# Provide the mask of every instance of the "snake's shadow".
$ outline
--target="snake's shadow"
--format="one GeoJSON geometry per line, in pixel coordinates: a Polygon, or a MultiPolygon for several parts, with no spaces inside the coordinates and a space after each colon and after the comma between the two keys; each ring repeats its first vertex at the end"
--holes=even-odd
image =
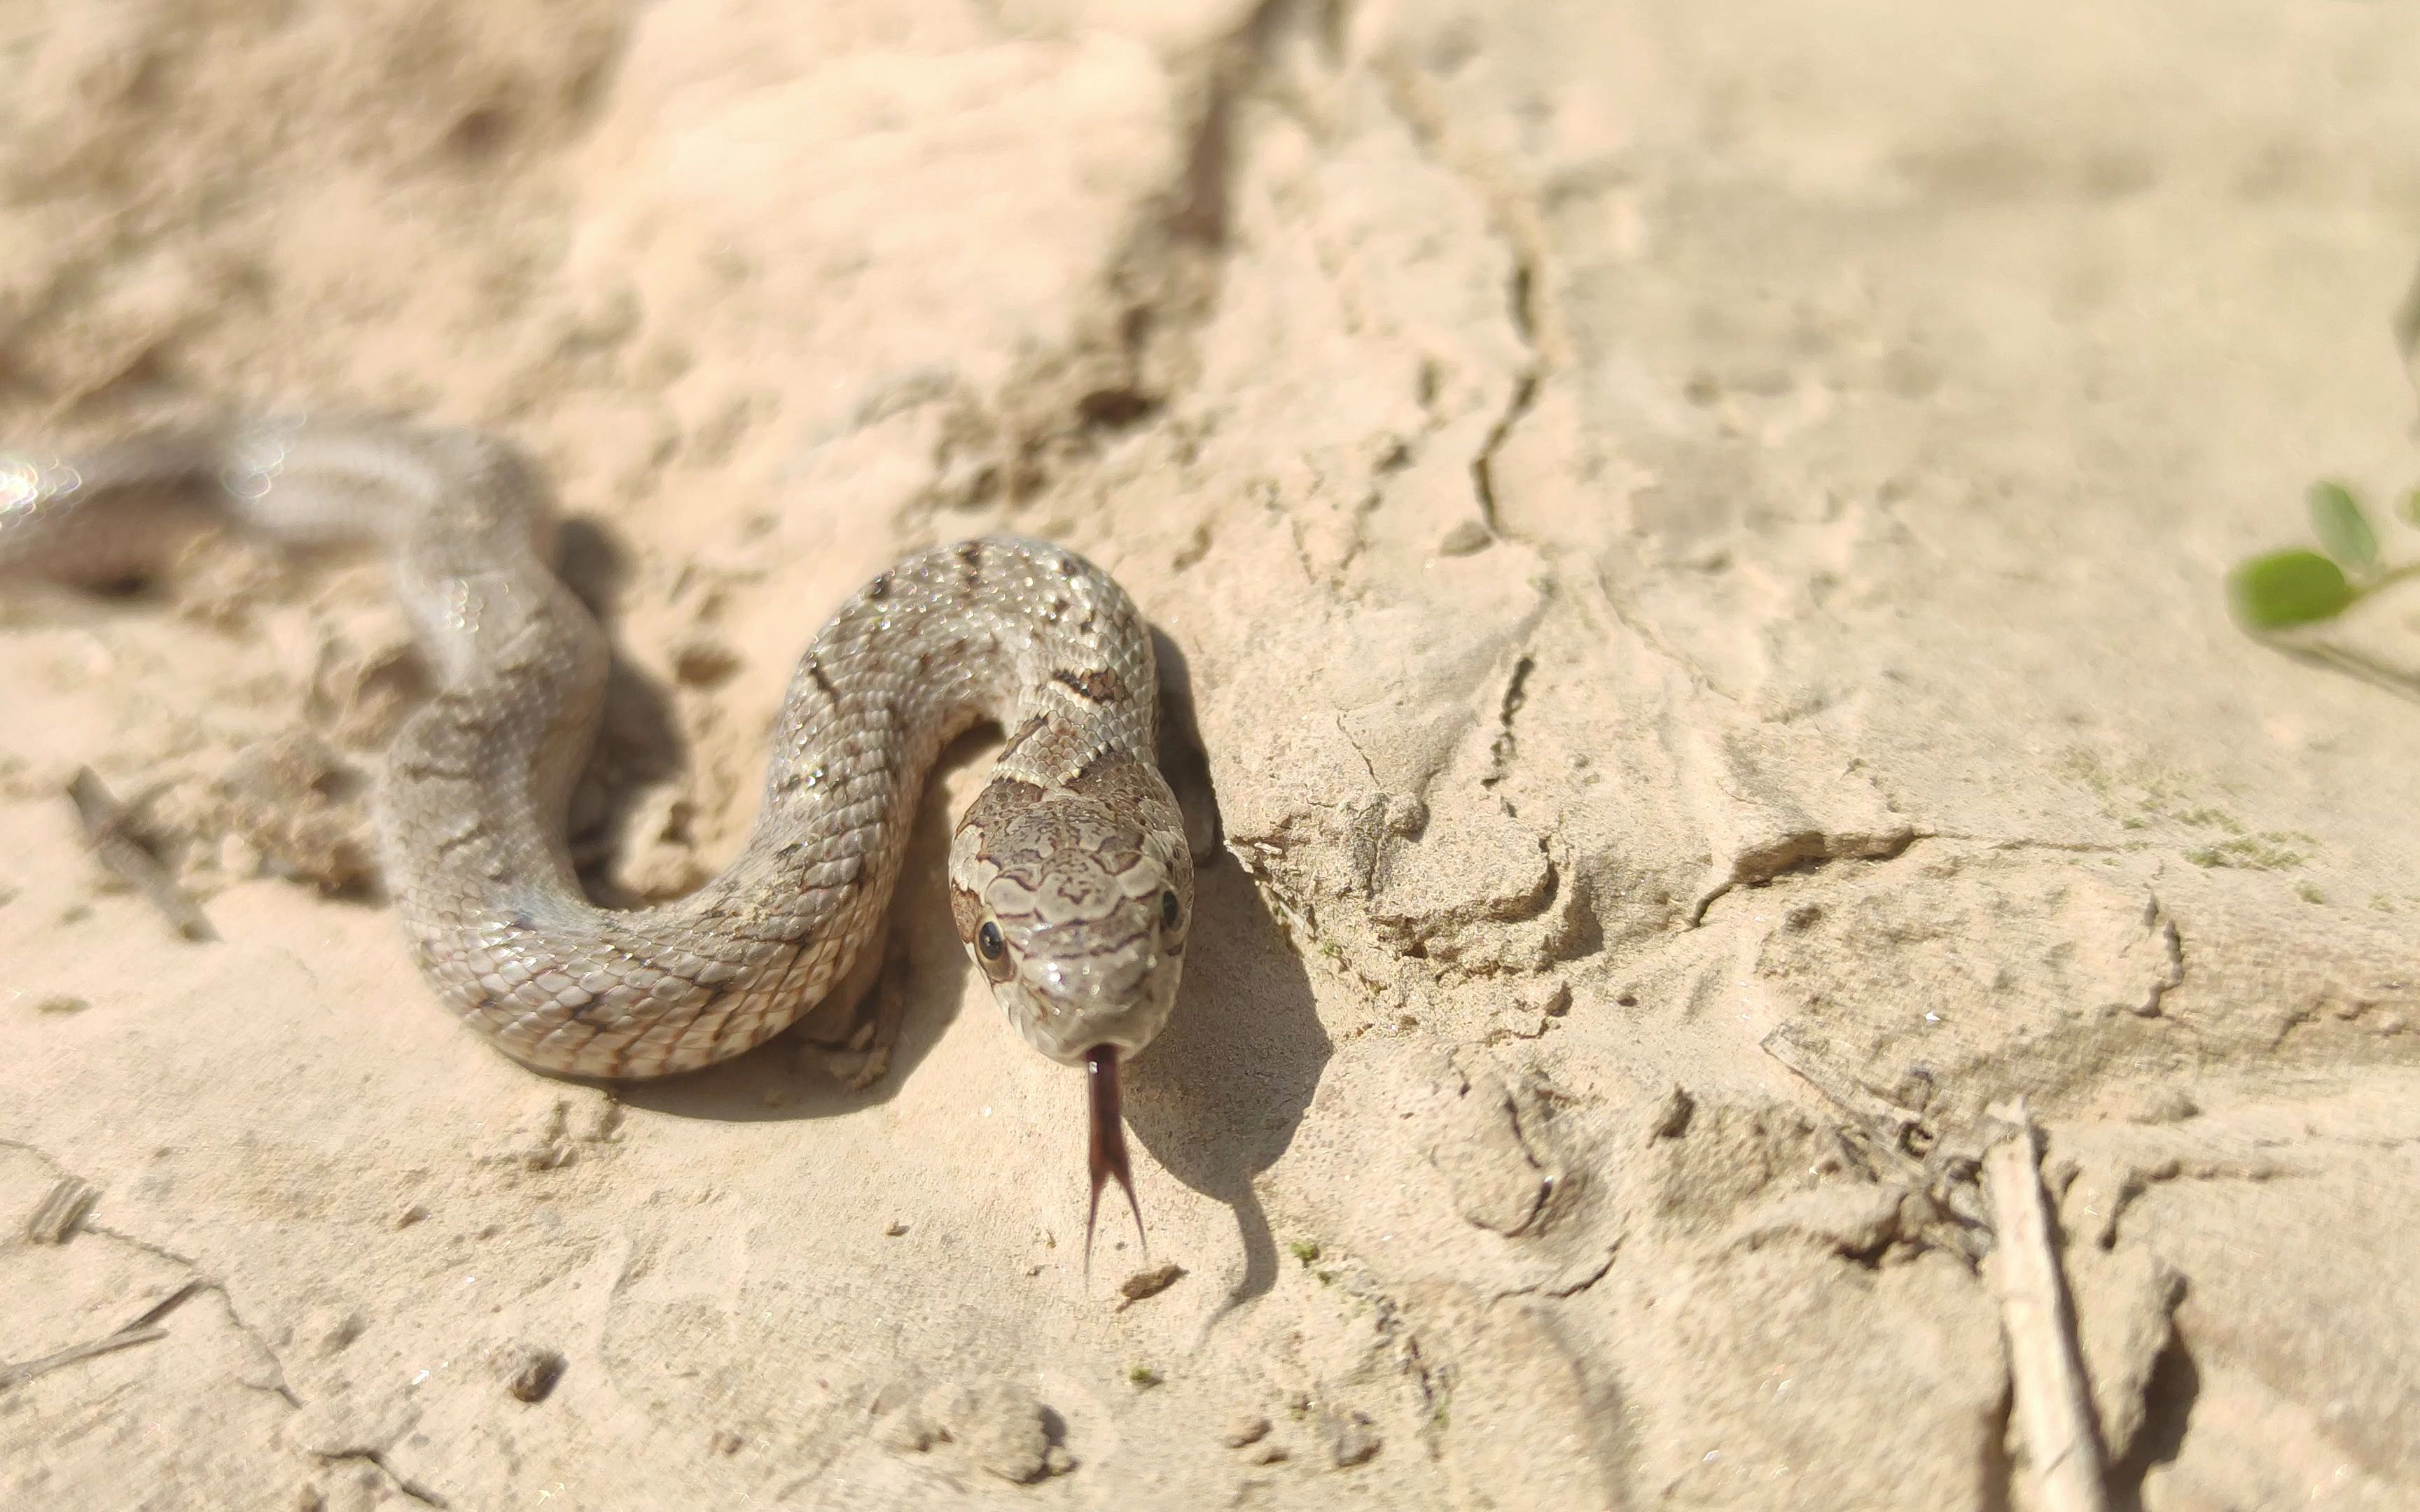
{"type": "Polygon", "coordinates": [[[1179,1003],[1167,1026],[1125,1072],[1125,1107],[1129,1125],[1152,1157],[1185,1184],[1228,1206],[1235,1214],[1246,1267],[1221,1312],[1268,1292],[1279,1274],[1276,1243],[1252,1182],[1287,1149],[1318,1085],[1332,1047],[1317,1018],[1309,976],[1240,865],[1223,856],[1197,872],[1195,911],[1179,1003]]]}
{"type": "Polygon", "coordinates": [[[628,551],[609,531],[582,516],[563,521],[557,544],[557,573],[605,630],[611,656],[601,725],[575,792],[568,828],[581,882],[593,900],[605,906],[629,908],[644,902],[620,888],[612,872],[617,840],[649,788],[678,777],[690,765],[690,752],[672,710],[669,691],[624,655],[619,633],[622,607],[637,570],[628,551]]]}
{"type": "Polygon", "coordinates": [[[1249,879],[1226,849],[1212,770],[1200,733],[1192,671],[1177,641],[1156,626],[1153,632],[1163,702],[1158,760],[1178,798],[1196,865],[1194,918],[1179,1003],[1167,1026],[1125,1072],[1125,1110],[1130,1127],[1154,1159],[1187,1185],[1227,1205],[1235,1214],[1246,1267],[1219,1315],[1269,1291],[1279,1273],[1274,1239],[1252,1182],[1288,1149],[1330,1057],[1331,1044],[1319,1024],[1308,974],[1249,879]]]}

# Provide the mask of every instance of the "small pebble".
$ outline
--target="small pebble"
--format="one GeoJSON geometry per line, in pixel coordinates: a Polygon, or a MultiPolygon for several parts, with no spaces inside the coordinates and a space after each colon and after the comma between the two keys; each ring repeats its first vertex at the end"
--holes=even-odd
{"type": "Polygon", "coordinates": [[[885,1237],[896,1238],[905,1236],[908,1231],[908,1227],[905,1223],[894,1220],[888,1225],[884,1231],[885,1237]]]}
{"type": "Polygon", "coordinates": [[[1266,1437],[1271,1430],[1271,1424],[1268,1418],[1260,1414],[1244,1413],[1232,1420],[1224,1435],[1224,1441],[1229,1447],[1241,1448],[1258,1443],[1266,1437]]]}
{"type": "Polygon", "coordinates": [[[551,1393],[566,1366],[566,1358],[557,1351],[524,1347],[507,1353],[503,1363],[508,1391],[520,1401],[533,1404],[542,1401],[551,1393]]]}
{"type": "Polygon", "coordinates": [[[1472,555],[1487,548],[1494,539],[1485,525],[1477,520],[1465,519],[1450,530],[1439,540],[1436,549],[1442,556],[1460,557],[1472,555]]]}
{"type": "Polygon", "coordinates": [[[367,1319],[359,1310],[340,1307],[318,1307],[308,1311],[295,1332],[296,1340],[308,1348],[313,1354],[323,1359],[336,1355],[358,1340],[367,1328],[367,1319]]]}
{"type": "Polygon", "coordinates": [[[1651,1139],[1678,1138],[1685,1133],[1695,1110],[1695,1101],[1685,1089],[1674,1083],[1662,1096],[1650,1117],[1649,1124],[1651,1139]]]}
{"type": "Polygon", "coordinates": [[[702,634],[681,644],[674,653],[674,670],[680,682],[690,687],[712,687],[727,680],[738,668],[739,658],[729,647],[702,634]]]}
{"type": "Polygon", "coordinates": [[[1121,1286],[1121,1293],[1125,1300],[1119,1310],[1166,1290],[1187,1273],[1180,1265],[1171,1262],[1148,1271],[1139,1272],[1127,1278],[1121,1286]]]}
{"type": "Polygon", "coordinates": [[[1365,1462],[1376,1455],[1382,1443],[1366,1415],[1356,1412],[1337,1427],[1333,1442],[1334,1463],[1341,1468],[1355,1466],[1365,1462]]]}

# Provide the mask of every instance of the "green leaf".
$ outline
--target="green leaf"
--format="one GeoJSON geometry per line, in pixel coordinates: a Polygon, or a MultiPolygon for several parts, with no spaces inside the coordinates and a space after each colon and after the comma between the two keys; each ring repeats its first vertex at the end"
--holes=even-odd
{"type": "Polygon", "coordinates": [[[2345,566],[2360,569],[2375,565],[2379,548],[2375,533],[2359,502],[2346,486],[2329,480],[2313,484],[2306,494],[2311,522],[2319,542],[2328,554],[2345,566]]]}
{"type": "Polygon", "coordinates": [[[2228,593],[2234,613],[2242,624],[2255,630],[2273,630],[2334,618],[2359,596],[2337,563],[2309,549],[2288,549],[2267,554],[2242,563],[2229,577],[2228,593]]]}
{"type": "Polygon", "coordinates": [[[2420,528],[2420,488],[2413,488],[2402,501],[2399,511],[2401,517],[2405,522],[2420,528]]]}

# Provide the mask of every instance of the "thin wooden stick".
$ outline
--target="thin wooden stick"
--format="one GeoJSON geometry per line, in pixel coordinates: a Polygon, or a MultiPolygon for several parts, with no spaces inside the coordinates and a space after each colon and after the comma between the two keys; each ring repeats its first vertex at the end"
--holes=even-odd
{"type": "Polygon", "coordinates": [[[2043,1512],[2104,1512],[2106,1502],[2095,1419],[2072,1335],[2072,1323],[2051,1235],[2029,1112],[2022,1099],[1991,1111],[2015,1127],[2015,1133],[1985,1153],[1982,1174],[1997,1244],[1987,1262],[2001,1306],[2017,1415],[2043,1512]]]}

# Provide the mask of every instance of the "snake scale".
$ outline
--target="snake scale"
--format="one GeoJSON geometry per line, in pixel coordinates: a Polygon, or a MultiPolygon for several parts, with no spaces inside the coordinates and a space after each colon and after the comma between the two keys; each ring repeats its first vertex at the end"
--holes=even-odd
{"type": "Polygon", "coordinates": [[[760,813],[737,859],[690,896],[643,910],[599,908],[577,883],[564,834],[569,799],[600,720],[609,657],[601,629],[551,568],[555,512],[533,468],[492,436],[372,421],[292,419],[193,428],[116,441],[79,454],[0,453],[0,573],[105,581],[155,562],[182,527],[217,514],[285,543],[365,542],[386,552],[437,691],[397,732],[374,794],[382,872],[424,974],[446,1004],[509,1057],[547,1072],[607,1078],[649,1077],[692,1070],[751,1050],[832,994],[862,994],[880,967],[883,920],[927,774],[951,739],[987,719],[1008,733],[988,780],[954,830],[948,872],[956,932],[1018,1034],[1044,1057],[1088,1070],[1093,1224],[1109,1176],[1134,1200],[1119,1098],[1119,1065],[1155,1037],[1173,1006],[1192,908],[1192,859],[1174,796],[1154,763],[1157,693],[1151,633],[1124,590],[1083,557],[1036,541],[993,536],[914,553],[858,591],[822,628],[799,663],[777,718],[760,813]]]}

